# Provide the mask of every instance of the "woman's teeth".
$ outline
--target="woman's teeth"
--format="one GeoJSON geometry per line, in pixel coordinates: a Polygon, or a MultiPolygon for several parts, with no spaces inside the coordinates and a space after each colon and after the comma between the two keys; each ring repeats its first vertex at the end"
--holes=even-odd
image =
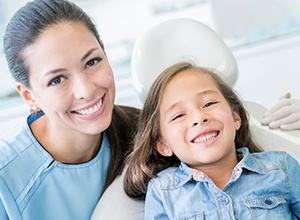
{"type": "Polygon", "coordinates": [[[92,114],[99,110],[99,109],[102,105],[102,98],[97,104],[92,107],[88,108],[89,109],[84,109],[76,111],[76,113],[84,115],[92,114]]]}
{"type": "Polygon", "coordinates": [[[193,143],[199,143],[207,141],[217,136],[217,132],[214,132],[207,134],[196,138],[195,140],[194,138],[193,143]]]}

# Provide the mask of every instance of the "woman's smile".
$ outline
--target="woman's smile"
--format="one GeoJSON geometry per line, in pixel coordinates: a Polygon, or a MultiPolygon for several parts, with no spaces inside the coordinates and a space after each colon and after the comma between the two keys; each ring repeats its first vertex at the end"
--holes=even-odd
{"type": "Polygon", "coordinates": [[[91,105],[91,107],[86,107],[86,108],[74,111],[71,112],[74,113],[75,113],[83,115],[90,115],[98,111],[102,105],[103,101],[102,103],[102,99],[99,100],[101,101],[99,101],[95,104],[91,105]]]}
{"type": "Polygon", "coordinates": [[[73,113],[77,117],[84,120],[90,120],[94,119],[98,117],[103,113],[105,109],[105,105],[104,100],[105,102],[105,96],[103,96],[99,101],[79,110],[74,111],[70,112],[73,113]]]}

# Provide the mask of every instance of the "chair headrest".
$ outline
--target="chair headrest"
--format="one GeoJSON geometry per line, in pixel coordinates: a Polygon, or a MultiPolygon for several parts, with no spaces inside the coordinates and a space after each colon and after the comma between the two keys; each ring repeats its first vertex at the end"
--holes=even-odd
{"type": "Polygon", "coordinates": [[[192,19],[182,18],[176,18],[178,19],[167,20],[152,27],[142,34],[138,38],[134,45],[131,62],[132,76],[135,89],[139,98],[143,103],[148,92],[153,82],[162,71],[174,63],[184,61],[191,61],[201,66],[215,69],[222,74],[227,82],[233,86],[238,78],[238,71],[236,61],[231,51],[220,37],[212,30],[201,22],[192,19]]]}

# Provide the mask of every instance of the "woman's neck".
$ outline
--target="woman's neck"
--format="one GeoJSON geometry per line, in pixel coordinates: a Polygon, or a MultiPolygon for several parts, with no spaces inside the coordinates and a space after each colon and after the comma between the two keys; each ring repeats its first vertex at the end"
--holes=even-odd
{"type": "Polygon", "coordinates": [[[30,124],[31,129],[34,135],[47,152],[52,156],[54,160],[64,163],[73,164],[83,163],[88,161],[95,157],[99,150],[101,142],[101,134],[97,135],[91,135],[85,134],[81,132],[77,132],[73,130],[69,130],[59,127],[55,127],[55,129],[47,123],[45,123],[46,117],[42,117],[35,121],[30,124]]]}

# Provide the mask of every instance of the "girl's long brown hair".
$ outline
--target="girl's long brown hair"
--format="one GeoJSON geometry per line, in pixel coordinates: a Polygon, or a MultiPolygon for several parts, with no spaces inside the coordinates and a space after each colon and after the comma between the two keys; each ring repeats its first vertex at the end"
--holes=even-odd
{"type": "Polygon", "coordinates": [[[156,150],[156,143],[160,140],[159,107],[165,87],[172,78],[177,74],[185,70],[196,70],[200,73],[204,73],[210,75],[225,98],[231,107],[237,111],[241,118],[241,128],[236,132],[235,143],[236,148],[247,147],[249,148],[250,152],[259,152],[263,150],[253,141],[249,127],[248,114],[239,98],[230,86],[214,70],[196,66],[188,62],[180,62],[164,70],[155,81],[150,89],[139,118],[138,125],[138,132],[135,139],[135,148],[129,158],[128,165],[124,180],[124,189],[127,195],[133,198],[140,200],[144,199],[147,186],[150,179],[156,176],[157,173],[169,167],[179,165],[180,161],[174,154],[172,157],[165,157],[159,154],[156,150]]]}

